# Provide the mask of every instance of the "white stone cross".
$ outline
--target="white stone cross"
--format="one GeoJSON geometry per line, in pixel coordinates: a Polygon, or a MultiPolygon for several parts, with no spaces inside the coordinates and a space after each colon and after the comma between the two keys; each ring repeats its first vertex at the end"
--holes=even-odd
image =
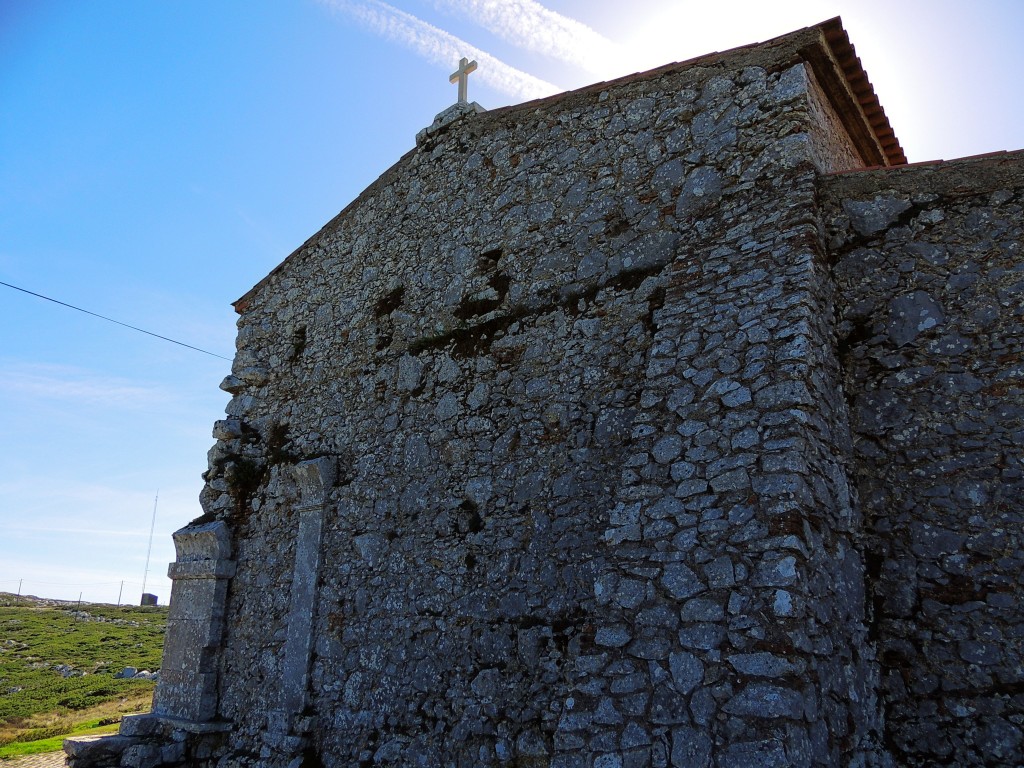
{"type": "Polygon", "coordinates": [[[458,70],[450,75],[450,83],[458,82],[458,103],[467,103],[468,79],[468,75],[477,69],[477,63],[475,60],[470,62],[464,56],[460,61],[458,70]]]}

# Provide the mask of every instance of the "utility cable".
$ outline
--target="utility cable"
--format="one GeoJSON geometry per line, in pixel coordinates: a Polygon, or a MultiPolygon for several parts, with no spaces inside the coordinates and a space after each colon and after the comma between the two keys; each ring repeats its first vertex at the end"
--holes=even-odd
{"type": "MultiPolygon", "coordinates": [[[[16,580],[5,581],[0,583],[13,583],[19,581],[23,581],[27,584],[46,585],[44,586],[84,587],[107,586],[120,584],[122,581],[98,582],[79,583],[75,582],[71,583],[55,582],[37,581],[33,579],[14,579],[16,580]]],[[[138,582],[131,582],[124,580],[124,584],[130,584],[134,586],[139,586],[138,582]]]]}
{"type": "Polygon", "coordinates": [[[67,307],[151,336],[230,362],[231,358],[225,357],[215,353],[166,337],[90,311],[8,283],[0,281],[0,285],[67,307]]]}

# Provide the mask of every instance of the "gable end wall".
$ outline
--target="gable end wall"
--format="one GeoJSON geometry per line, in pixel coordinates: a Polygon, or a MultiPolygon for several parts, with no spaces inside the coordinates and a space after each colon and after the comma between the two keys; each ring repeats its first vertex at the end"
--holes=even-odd
{"type": "Polygon", "coordinates": [[[859,524],[844,478],[849,443],[831,338],[828,273],[814,216],[815,171],[812,105],[807,70],[798,61],[774,70],[693,67],[454,124],[393,170],[245,299],[229,416],[241,426],[213,449],[204,509],[231,521],[239,541],[222,667],[221,714],[235,723],[231,738],[238,755],[262,748],[266,765],[287,762],[303,742],[328,765],[507,765],[724,764],[805,765],[860,759],[885,762],[875,741],[881,730],[862,618],[863,565],[852,537],[859,524]],[[310,680],[313,733],[304,737],[263,703],[284,675],[296,501],[286,466],[317,455],[337,460],[339,480],[325,507],[321,579],[310,680]]]}

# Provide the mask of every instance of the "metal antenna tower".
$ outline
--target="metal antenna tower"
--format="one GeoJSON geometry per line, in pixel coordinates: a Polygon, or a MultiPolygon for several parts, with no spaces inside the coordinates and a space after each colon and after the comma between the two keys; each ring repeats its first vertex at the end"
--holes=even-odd
{"type": "Polygon", "coordinates": [[[148,576],[153,537],[155,528],[155,524],[159,495],[159,491],[157,491],[154,503],[147,553],[146,560],[145,569],[142,587],[142,594],[146,595],[146,583],[148,576]]]}

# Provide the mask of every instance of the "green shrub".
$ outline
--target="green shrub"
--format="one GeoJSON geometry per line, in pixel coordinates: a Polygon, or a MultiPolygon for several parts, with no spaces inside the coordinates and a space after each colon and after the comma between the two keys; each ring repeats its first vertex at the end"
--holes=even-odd
{"type": "Polygon", "coordinates": [[[53,606],[9,595],[0,595],[0,726],[10,725],[36,714],[79,710],[141,690],[153,690],[154,681],[113,679],[124,667],[154,670],[159,668],[168,608],[117,607],[105,605],[83,604],[79,612],[65,605],[53,606]],[[66,678],[58,668],[62,667],[73,671],[66,678]]]}

